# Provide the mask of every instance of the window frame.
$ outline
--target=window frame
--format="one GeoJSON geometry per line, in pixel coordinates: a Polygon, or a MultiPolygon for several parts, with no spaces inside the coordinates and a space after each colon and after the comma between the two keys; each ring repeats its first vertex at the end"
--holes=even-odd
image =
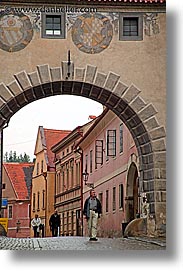
{"type": "Polygon", "coordinates": [[[107,157],[116,157],[117,142],[116,137],[117,137],[116,133],[116,129],[110,130],[111,129],[107,130],[107,138],[106,149],[107,157]]]}
{"type": "Polygon", "coordinates": [[[58,14],[54,13],[43,13],[41,14],[42,24],[42,38],[55,39],[65,39],[66,37],[66,18],[65,13],[58,14]],[[49,16],[56,17],[60,16],[60,20],[61,26],[60,25],[61,29],[60,27],[61,34],[60,35],[56,35],[46,34],[46,17],[49,16]]]}
{"type": "Polygon", "coordinates": [[[143,39],[143,14],[133,12],[135,13],[120,13],[119,16],[119,40],[122,41],[142,41],[143,39]],[[133,18],[137,18],[138,20],[138,35],[136,36],[126,36],[123,34],[124,26],[124,22],[123,24],[124,19],[128,19],[127,18],[131,19],[133,18]]]}
{"type": "Polygon", "coordinates": [[[119,146],[120,148],[120,153],[123,153],[124,149],[124,134],[123,136],[124,130],[124,125],[122,122],[119,127],[119,132],[120,138],[119,136],[120,142],[119,146]]]}

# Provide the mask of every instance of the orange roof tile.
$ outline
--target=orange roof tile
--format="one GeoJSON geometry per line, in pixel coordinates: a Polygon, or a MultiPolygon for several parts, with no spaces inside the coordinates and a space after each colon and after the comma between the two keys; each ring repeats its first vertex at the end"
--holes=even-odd
{"type": "Polygon", "coordinates": [[[28,199],[30,199],[30,191],[32,179],[32,173],[34,164],[32,163],[3,163],[3,165],[11,182],[14,189],[16,193],[17,197],[17,199],[23,200],[28,199]]]}
{"type": "Polygon", "coordinates": [[[69,134],[72,132],[69,130],[63,130],[45,129],[44,127],[44,132],[46,144],[47,150],[48,164],[50,167],[54,167],[54,154],[51,150],[51,147],[56,144],[64,138],[69,134]]]}

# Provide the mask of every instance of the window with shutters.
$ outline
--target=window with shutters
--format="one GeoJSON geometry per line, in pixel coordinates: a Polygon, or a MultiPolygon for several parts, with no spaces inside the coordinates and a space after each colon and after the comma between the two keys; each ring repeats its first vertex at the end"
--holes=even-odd
{"type": "Polygon", "coordinates": [[[120,124],[120,153],[124,152],[123,151],[123,124],[120,124]]]}
{"type": "Polygon", "coordinates": [[[102,165],[103,163],[103,140],[96,140],[95,145],[95,169],[97,169],[97,165],[102,165]]]}

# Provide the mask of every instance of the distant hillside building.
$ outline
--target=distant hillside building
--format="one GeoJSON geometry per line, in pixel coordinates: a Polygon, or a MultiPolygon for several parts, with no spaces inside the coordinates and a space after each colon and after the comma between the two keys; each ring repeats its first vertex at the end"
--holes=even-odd
{"type": "Polygon", "coordinates": [[[4,163],[3,166],[3,191],[2,189],[3,198],[6,198],[8,201],[8,205],[6,209],[2,210],[3,216],[8,218],[8,230],[7,237],[30,237],[30,198],[32,182],[32,175],[34,164],[32,163],[4,163]]]}

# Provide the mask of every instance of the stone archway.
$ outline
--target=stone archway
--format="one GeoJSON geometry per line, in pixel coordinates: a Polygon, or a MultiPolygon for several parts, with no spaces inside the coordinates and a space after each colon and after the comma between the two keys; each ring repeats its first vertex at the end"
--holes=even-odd
{"type": "Polygon", "coordinates": [[[142,97],[141,91],[133,84],[129,87],[120,80],[120,76],[115,73],[111,72],[107,74],[98,72],[97,67],[88,64],[85,68],[75,68],[73,76],[67,80],[62,76],[62,71],[63,67],[57,67],[51,68],[46,64],[43,65],[38,65],[36,71],[29,73],[22,71],[14,75],[14,81],[5,86],[4,82],[0,84],[0,127],[2,128],[17,111],[28,104],[36,100],[50,96],[66,94],[82,96],[96,101],[104,105],[113,111],[126,125],[130,131],[135,142],[138,151],[139,159],[140,183],[139,181],[140,192],[145,192],[147,196],[150,209],[151,220],[154,217],[156,225],[156,233],[163,231],[164,227],[163,222],[166,215],[166,161],[165,130],[163,126],[159,125],[156,116],[157,111],[151,103],[147,104],[142,97]]]}

